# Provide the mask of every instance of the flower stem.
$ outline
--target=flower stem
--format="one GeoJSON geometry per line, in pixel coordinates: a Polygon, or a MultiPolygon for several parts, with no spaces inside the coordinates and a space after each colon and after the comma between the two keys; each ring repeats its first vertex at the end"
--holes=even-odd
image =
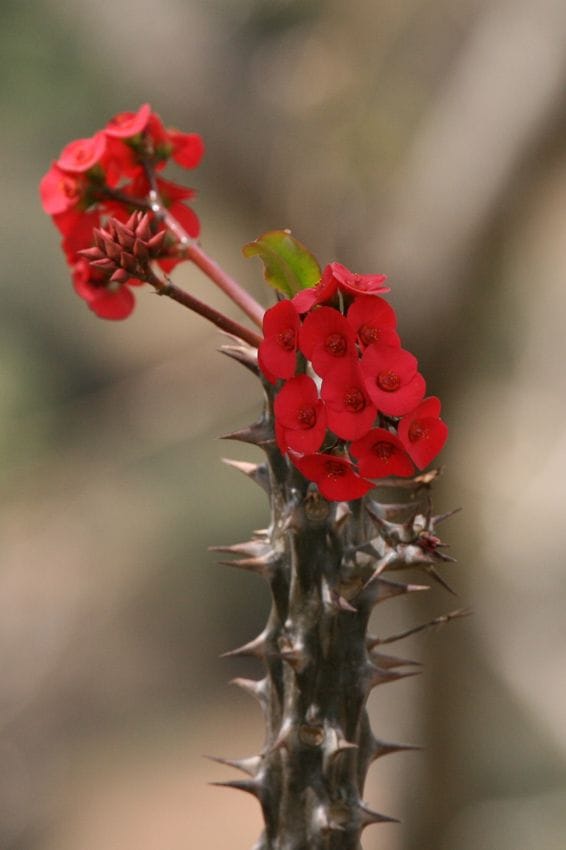
{"type": "Polygon", "coordinates": [[[176,237],[182,249],[184,257],[192,262],[230,298],[257,326],[262,327],[264,308],[250,295],[210,257],[206,253],[188,234],[175,217],[167,210],[162,201],[151,165],[146,164],[145,169],[151,188],[147,199],[128,196],[118,190],[106,186],[103,194],[113,199],[137,208],[152,211],[156,217],[164,222],[166,226],[176,237]]]}
{"type": "Polygon", "coordinates": [[[222,330],[243,340],[256,349],[259,345],[262,339],[258,334],[226,316],[175,285],[167,278],[163,280],[150,269],[145,279],[153,286],[159,295],[165,295],[202,316],[222,330]]]}
{"type": "Polygon", "coordinates": [[[145,172],[151,188],[148,195],[149,205],[154,214],[163,221],[172,233],[176,236],[183,248],[186,258],[192,262],[228,296],[257,326],[262,327],[264,308],[212,259],[202,249],[187,233],[182,226],[163,204],[156,180],[154,168],[150,159],[145,158],[143,162],[145,172]]]}

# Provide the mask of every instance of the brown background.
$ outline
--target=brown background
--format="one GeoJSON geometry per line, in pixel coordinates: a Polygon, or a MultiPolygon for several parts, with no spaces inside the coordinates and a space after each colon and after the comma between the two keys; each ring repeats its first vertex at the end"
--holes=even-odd
{"type": "MultiPolygon", "coordinates": [[[[244,449],[217,442],[215,436],[252,420],[260,399],[253,380],[218,354],[215,332],[173,304],[142,291],[135,314],[126,323],[99,322],[73,294],[54,230],[38,205],[37,182],[67,140],[91,134],[114,113],[149,101],[170,125],[204,134],[208,156],[188,182],[198,188],[203,245],[267,305],[270,298],[256,264],[242,260],[239,246],[268,228],[289,226],[325,262],[336,258],[360,272],[388,272],[405,345],[419,356],[431,392],[441,395],[452,438],[441,459],[447,469],[435,496],[438,509],[466,508],[445,530],[458,561],[450,577],[476,616],[399,648],[426,662],[424,676],[378,690],[370,705],[378,734],[427,744],[425,752],[390,757],[372,769],[366,798],[376,808],[403,820],[366,833],[366,850],[563,850],[566,832],[566,578],[564,553],[566,228],[566,6],[562,0],[210,0],[111,0],[2,0],[1,15],[2,308],[0,312],[0,848],[19,850],[246,850],[261,828],[253,800],[206,784],[231,772],[203,760],[202,754],[247,755],[262,743],[259,711],[225,681],[249,668],[216,656],[255,634],[266,614],[267,591],[251,577],[217,566],[206,546],[242,539],[266,522],[266,505],[251,485],[219,462],[220,455],[251,457],[244,449]]],[[[379,634],[403,628],[453,607],[453,599],[436,590],[416,606],[394,601],[374,625],[379,634]]],[[[180,267],[174,280],[220,306],[223,298],[192,268],[180,267]]]]}

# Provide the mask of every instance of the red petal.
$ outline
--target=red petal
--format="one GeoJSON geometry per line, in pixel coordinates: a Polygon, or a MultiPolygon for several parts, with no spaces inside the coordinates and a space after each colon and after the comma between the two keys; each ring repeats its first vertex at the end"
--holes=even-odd
{"type": "Polygon", "coordinates": [[[320,307],[307,316],[300,330],[299,339],[299,346],[304,355],[311,360],[313,367],[318,374],[323,376],[340,362],[358,357],[355,342],[355,334],[353,328],[339,311],[331,307],[320,307]]]}
{"type": "Polygon", "coordinates": [[[406,450],[419,468],[424,469],[434,459],[444,446],[448,435],[448,429],[446,425],[438,416],[440,412],[440,400],[434,396],[426,399],[414,410],[401,419],[398,426],[399,436],[406,450]]]}
{"type": "Polygon", "coordinates": [[[146,103],[141,106],[137,112],[121,112],[114,116],[107,124],[104,131],[108,136],[122,139],[129,138],[142,132],[145,128],[149,120],[151,113],[151,107],[146,103]]]}
{"type": "Polygon", "coordinates": [[[296,367],[296,350],[287,351],[282,348],[275,338],[269,338],[264,340],[259,344],[258,361],[261,369],[267,379],[274,384],[269,375],[275,378],[290,379],[295,375],[296,367]]]}
{"type": "Polygon", "coordinates": [[[358,459],[359,466],[361,474],[369,478],[381,478],[389,476],[407,477],[413,474],[414,466],[406,451],[400,439],[386,429],[374,428],[362,438],[351,443],[350,448],[351,454],[358,459]]]}
{"type": "Polygon", "coordinates": [[[191,238],[197,238],[200,232],[200,223],[198,218],[192,209],[180,202],[174,202],[171,206],[169,211],[177,220],[191,238]]]}
{"type": "Polygon", "coordinates": [[[101,289],[98,297],[89,302],[89,307],[95,314],[101,318],[112,320],[119,320],[127,318],[133,310],[135,303],[135,299],[133,294],[127,286],[123,285],[115,292],[101,289]]]}
{"type": "Polygon", "coordinates": [[[329,267],[341,290],[353,295],[368,294],[370,293],[375,294],[388,291],[391,289],[384,285],[387,279],[387,275],[379,274],[362,275],[354,273],[338,262],[332,262],[329,267]]]}
{"type": "Polygon", "coordinates": [[[204,153],[204,144],[201,135],[184,133],[176,130],[168,129],[168,134],[169,140],[173,146],[172,158],[182,167],[187,168],[194,168],[198,165],[204,153]]]}
{"type": "Polygon", "coordinates": [[[54,162],[50,169],[41,179],[39,189],[43,208],[45,212],[51,215],[61,214],[75,208],[82,198],[84,183],[84,179],[77,175],[64,173],[54,162]]]}
{"type": "Polygon", "coordinates": [[[334,296],[337,290],[337,283],[327,266],[324,271],[320,281],[314,286],[299,292],[292,300],[299,313],[304,313],[311,309],[315,305],[330,301],[334,296]]]}
{"type": "Polygon", "coordinates": [[[292,457],[293,462],[305,477],[315,482],[324,498],[333,501],[348,501],[360,498],[372,488],[373,484],[357,475],[351,463],[345,459],[325,454],[314,454],[302,458],[292,457]]]}
{"type": "Polygon", "coordinates": [[[69,143],[62,151],[56,164],[65,171],[73,173],[83,173],[87,171],[99,162],[104,155],[106,144],[106,140],[104,133],[100,132],[89,138],[75,140],[69,143]]]}

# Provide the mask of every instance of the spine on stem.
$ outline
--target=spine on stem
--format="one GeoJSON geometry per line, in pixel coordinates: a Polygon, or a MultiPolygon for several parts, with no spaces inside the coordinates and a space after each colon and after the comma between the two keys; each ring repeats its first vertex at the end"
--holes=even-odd
{"type": "MultiPolygon", "coordinates": [[[[263,811],[265,830],[253,850],[360,850],[362,832],[368,825],[396,820],[373,809],[364,799],[364,784],[369,766],[381,756],[415,746],[381,740],[371,730],[366,707],[368,696],[376,686],[419,673],[417,662],[381,652],[381,640],[368,634],[368,620],[374,607],[393,597],[430,589],[427,583],[405,583],[383,574],[412,567],[436,576],[435,566],[440,560],[436,527],[445,517],[431,515],[430,488],[435,474],[421,475],[401,484],[402,504],[391,504],[391,488],[376,489],[353,501],[326,500],[281,452],[275,439],[274,386],[263,380],[267,400],[261,418],[249,428],[226,437],[261,447],[266,459],[258,465],[227,461],[267,491],[271,510],[270,528],[255,534],[248,542],[214,548],[231,556],[224,564],[259,574],[270,586],[272,603],[266,626],[256,638],[225,655],[255,657],[263,665],[263,676],[257,680],[237,679],[233,681],[258,702],[265,717],[265,742],[260,754],[234,761],[217,759],[241,771],[245,778],[219,783],[255,795],[263,811]]],[[[223,347],[223,351],[259,375],[255,350],[238,343],[223,347]]],[[[454,612],[450,618],[466,612],[454,612]]]]}

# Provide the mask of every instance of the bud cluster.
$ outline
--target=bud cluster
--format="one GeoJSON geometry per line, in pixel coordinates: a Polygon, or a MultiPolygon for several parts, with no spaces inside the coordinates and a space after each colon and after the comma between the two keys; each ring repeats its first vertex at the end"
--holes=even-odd
{"type": "Polygon", "coordinates": [[[158,114],[145,104],[136,112],[122,112],[113,117],[102,130],[90,137],[72,141],[66,146],[41,180],[40,193],[44,210],[51,216],[62,237],[62,247],[69,265],[75,289],[97,316],[109,319],[121,319],[129,315],[134,307],[134,297],[130,287],[141,284],[139,262],[146,263],[159,254],[158,264],[167,272],[184,258],[179,239],[167,229],[162,217],[153,210],[149,200],[152,190],[158,194],[159,204],[173,216],[189,237],[197,238],[200,228],[198,217],[184,202],[194,196],[194,191],[157,175],[171,159],[183,168],[195,168],[199,163],[204,150],[202,139],[196,134],[187,134],[164,126],[158,114]],[[138,238],[137,254],[124,231],[120,231],[117,224],[123,224],[129,230],[140,226],[142,219],[131,219],[132,213],[141,210],[148,212],[143,225],[144,236],[138,238]],[[125,259],[107,252],[104,245],[118,244],[125,259]],[[142,243],[159,235],[160,242],[153,242],[146,257],[142,243]],[[91,247],[104,254],[84,254],[91,247]],[[99,234],[93,246],[93,232],[96,228],[99,234]],[[128,260],[128,253],[137,261],[128,260]]]}
{"type": "Polygon", "coordinates": [[[264,376],[275,388],[275,433],[278,446],[306,478],[316,483],[322,495],[332,501],[358,499],[374,487],[374,480],[390,476],[411,477],[416,468],[424,469],[442,449],[447,437],[447,426],[440,418],[441,401],[433,395],[425,399],[426,383],[418,369],[418,360],[401,346],[394,309],[380,296],[388,291],[385,275],[357,275],[335,262],[326,266],[318,284],[297,294],[290,300],[282,300],[264,314],[264,338],[259,348],[259,365],[264,376]]]}

